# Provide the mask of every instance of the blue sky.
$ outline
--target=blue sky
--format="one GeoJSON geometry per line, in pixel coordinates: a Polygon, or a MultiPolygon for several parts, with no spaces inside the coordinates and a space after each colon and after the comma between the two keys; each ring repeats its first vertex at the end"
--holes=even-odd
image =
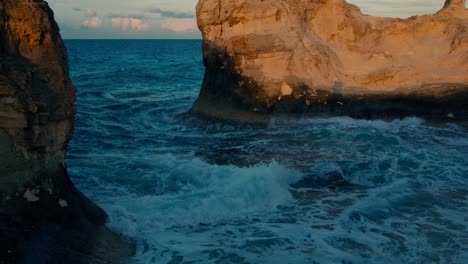
{"type": "MultiPolygon", "coordinates": [[[[198,0],[47,0],[55,13],[56,18],[59,23],[64,38],[185,38],[200,38],[200,34],[196,26],[195,15],[195,7],[198,0]]],[[[406,17],[418,14],[432,13],[439,9],[443,6],[444,0],[349,0],[347,1],[358,5],[365,14],[393,17],[406,17]]]]}

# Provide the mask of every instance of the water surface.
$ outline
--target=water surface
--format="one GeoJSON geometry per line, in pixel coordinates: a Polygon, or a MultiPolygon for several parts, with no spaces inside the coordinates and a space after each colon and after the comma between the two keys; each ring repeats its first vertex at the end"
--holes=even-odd
{"type": "Polygon", "coordinates": [[[398,263],[468,263],[468,132],[459,126],[433,127],[425,125],[423,120],[412,118],[390,122],[358,120],[344,117],[324,119],[305,118],[293,120],[276,119],[263,129],[209,122],[186,114],[198,93],[203,76],[201,41],[87,41],[66,41],[69,52],[72,78],[78,89],[78,110],[75,134],[70,146],[67,161],[73,179],[80,189],[109,213],[111,228],[137,241],[137,254],[129,263],[398,263]]]}

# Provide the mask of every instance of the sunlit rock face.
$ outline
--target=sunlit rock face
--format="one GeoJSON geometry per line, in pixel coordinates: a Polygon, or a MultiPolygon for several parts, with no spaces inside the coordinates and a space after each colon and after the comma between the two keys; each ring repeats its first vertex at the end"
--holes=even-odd
{"type": "Polygon", "coordinates": [[[90,228],[94,225],[99,226],[106,222],[107,215],[79,192],[72,184],[67,174],[64,159],[67,145],[72,135],[75,110],[75,89],[69,77],[67,54],[52,12],[45,1],[37,0],[1,0],[0,5],[0,262],[5,263],[25,262],[30,263],[46,263],[48,258],[59,258],[60,254],[76,256],[76,252],[85,253],[93,236],[88,232],[109,232],[90,228]],[[72,235],[78,241],[75,247],[69,238],[70,232],[59,231],[61,226],[86,226],[72,235]],[[74,253],[60,251],[60,247],[77,251],[74,253]],[[28,258],[36,257],[45,262],[37,262],[28,258]]]}
{"type": "Polygon", "coordinates": [[[247,113],[282,113],[299,112],[341,114],[359,117],[395,117],[413,115],[442,119],[448,117],[467,118],[468,70],[468,11],[463,0],[448,0],[444,8],[435,14],[418,16],[406,19],[375,17],[363,15],[358,7],[341,0],[200,0],[197,7],[198,24],[203,36],[203,49],[206,72],[202,90],[192,110],[213,117],[228,118],[238,118],[247,113]]]}

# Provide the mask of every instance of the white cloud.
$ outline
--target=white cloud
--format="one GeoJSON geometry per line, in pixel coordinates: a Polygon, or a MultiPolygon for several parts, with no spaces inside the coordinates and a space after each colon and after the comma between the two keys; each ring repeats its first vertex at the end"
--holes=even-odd
{"type": "Polygon", "coordinates": [[[162,23],[162,28],[165,29],[177,32],[187,32],[194,31],[197,29],[197,25],[195,19],[189,18],[184,18],[180,19],[176,18],[169,18],[162,23]]]}
{"type": "Polygon", "coordinates": [[[88,28],[98,28],[102,27],[103,23],[103,22],[100,18],[96,17],[92,17],[88,19],[87,19],[82,22],[82,26],[88,28]]]}
{"type": "Polygon", "coordinates": [[[127,17],[115,17],[111,19],[112,25],[112,27],[117,28],[118,28],[123,31],[144,31],[149,30],[150,26],[149,24],[145,23],[142,19],[127,17]]]}

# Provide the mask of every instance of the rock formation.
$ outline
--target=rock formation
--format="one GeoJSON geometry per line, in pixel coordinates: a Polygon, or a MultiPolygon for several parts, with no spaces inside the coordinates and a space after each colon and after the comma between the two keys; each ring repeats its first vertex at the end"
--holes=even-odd
{"type": "Polygon", "coordinates": [[[74,263],[79,263],[78,254],[93,255],[92,243],[104,243],[95,239],[97,233],[118,241],[117,237],[105,228],[101,228],[106,221],[108,215],[85,197],[74,187],[67,174],[64,159],[67,145],[72,135],[75,110],[75,90],[69,77],[67,54],[52,12],[47,3],[41,0],[0,0],[0,263],[55,263],[54,258],[66,262],[66,257],[74,258],[74,263]]]}
{"type": "Polygon", "coordinates": [[[270,113],[305,113],[343,115],[368,118],[381,117],[399,117],[414,115],[441,120],[454,119],[468,119],[468,11],[465,7],[465,0],[447,0],[445,6],[435,14],[416,16],[405,19],[374,17],[362,14],[359,8],[342,0],[200,0],[197,7],[198,24],[203,36],[203,48],[206,71],[200,95],[193,107],[193,111],[212,117],[232,119],[261,117],[270,113]],[[260,113],[257,115],[244,115],[247,113],[260,113]]]}

